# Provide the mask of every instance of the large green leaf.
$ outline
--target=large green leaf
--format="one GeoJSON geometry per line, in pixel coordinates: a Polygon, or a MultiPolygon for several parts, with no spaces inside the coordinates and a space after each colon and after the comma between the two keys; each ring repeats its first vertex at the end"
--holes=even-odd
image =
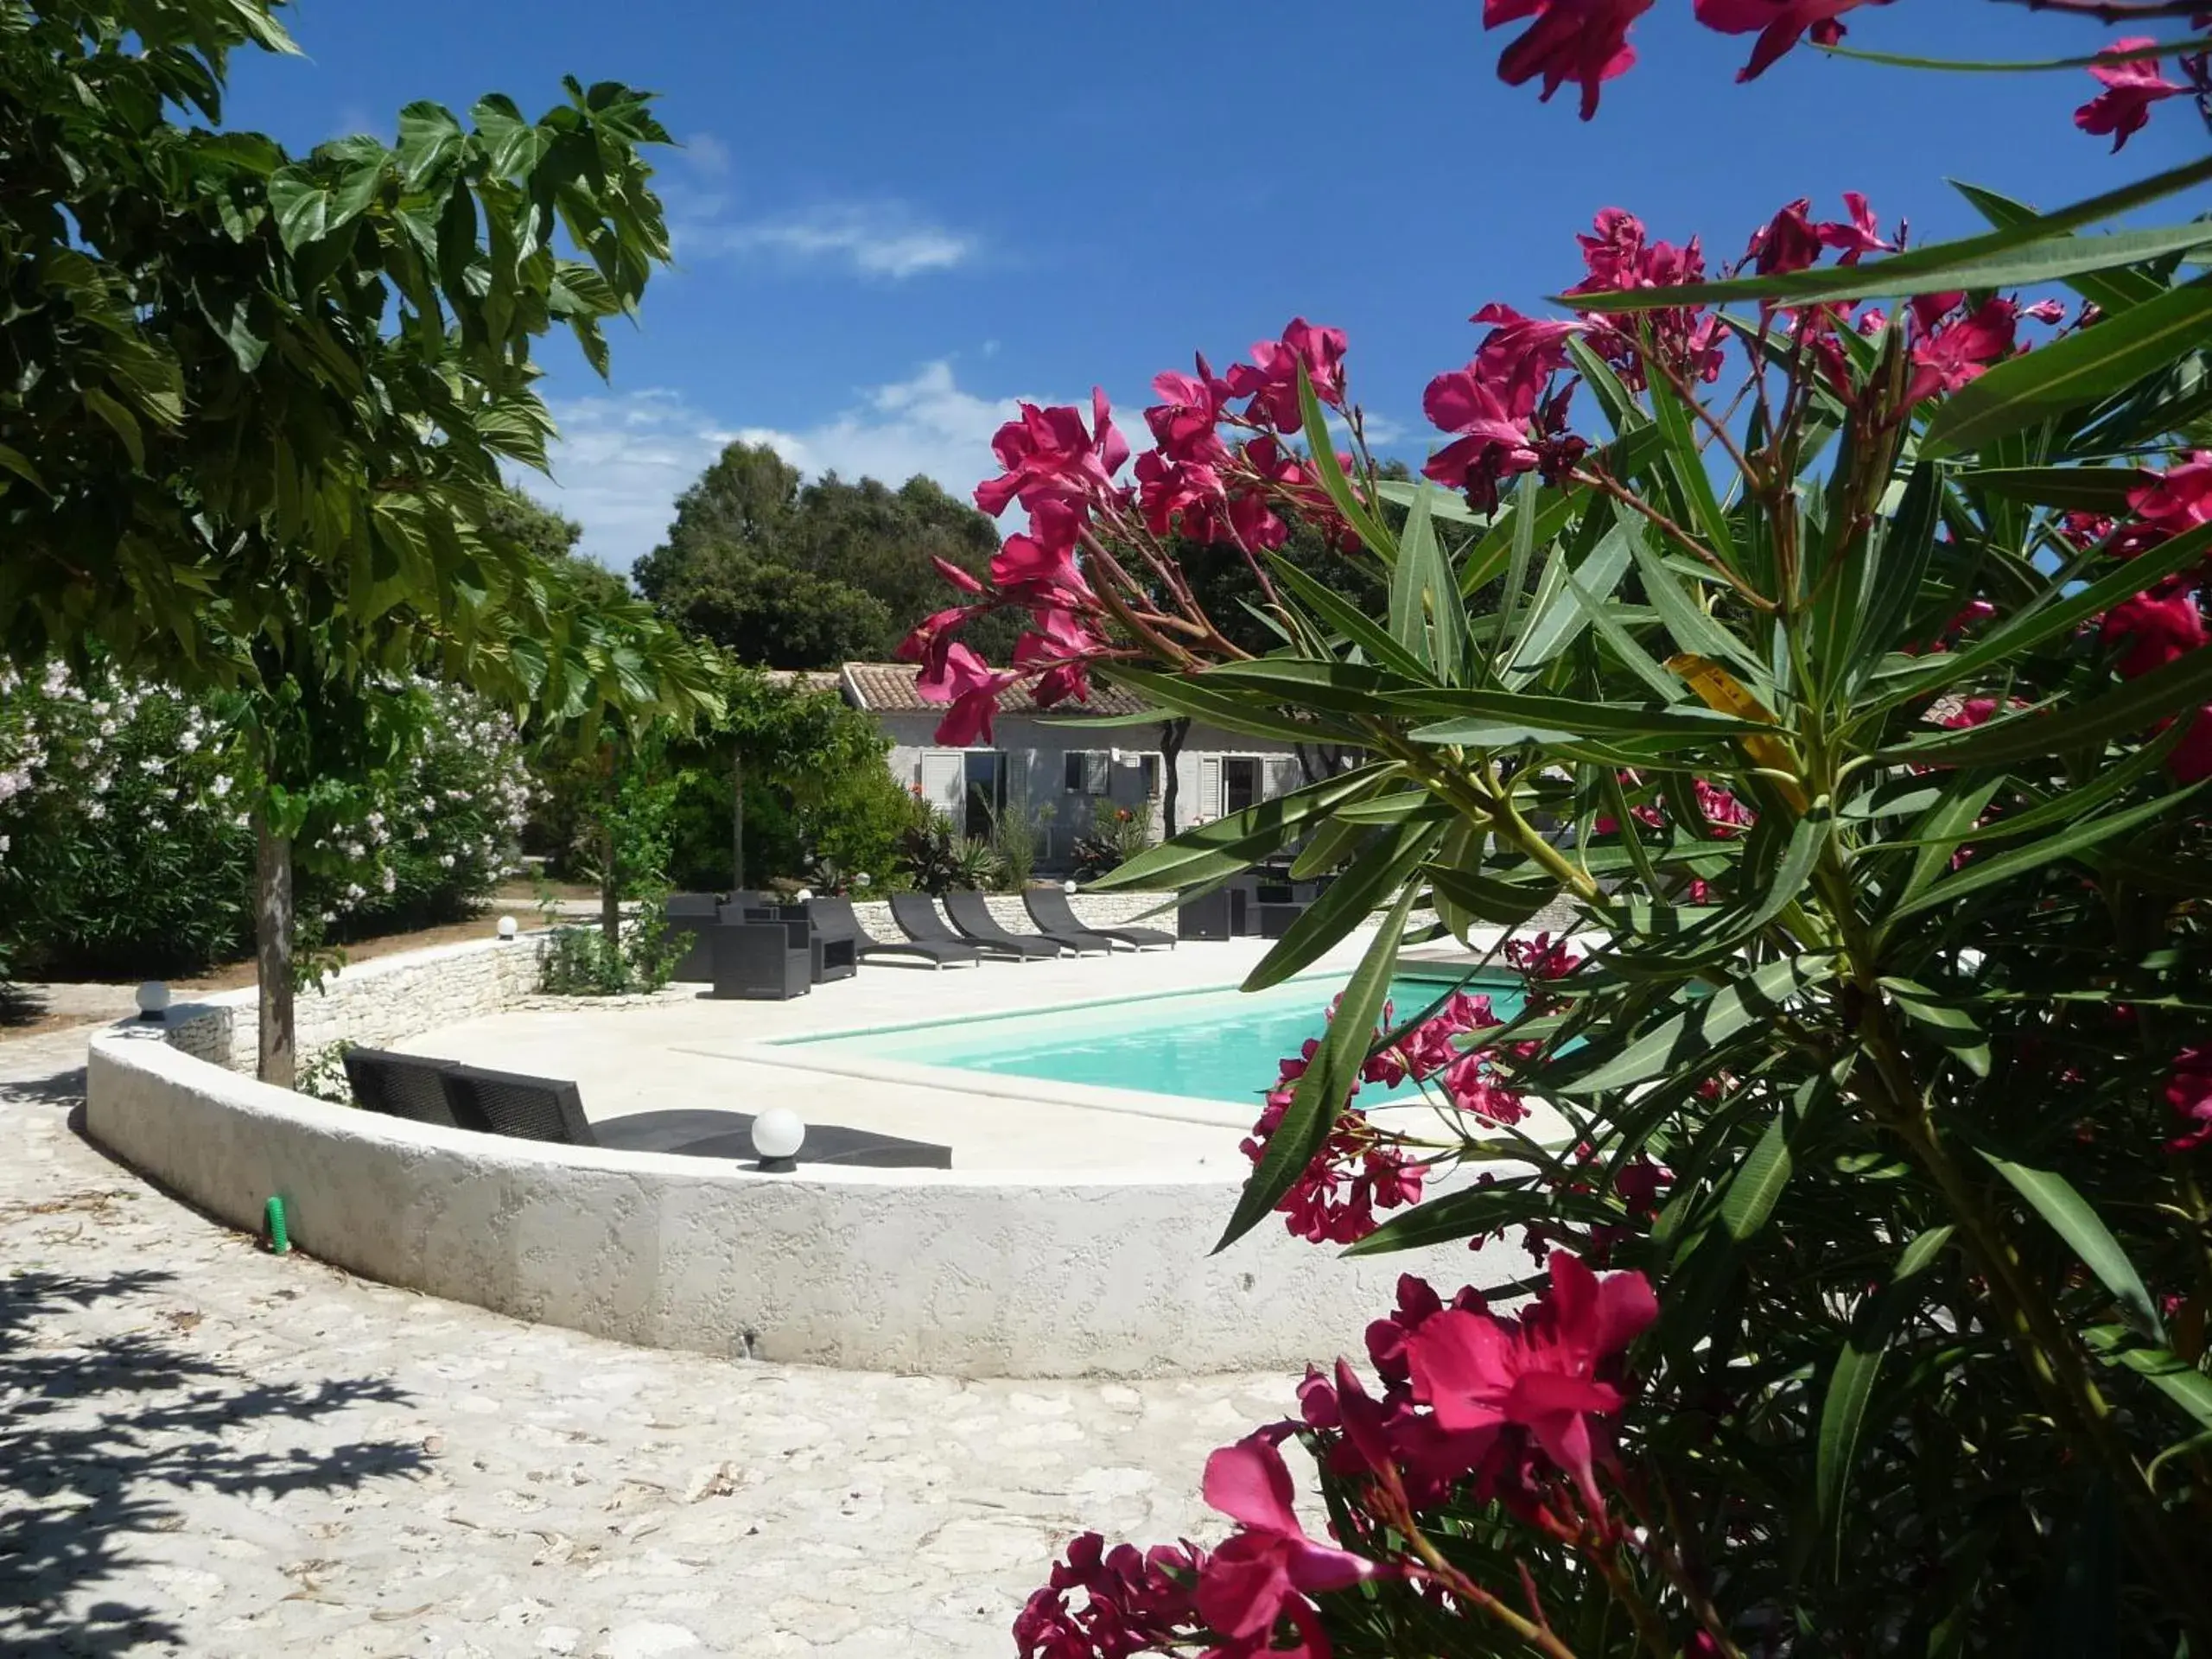
{"type": "Polygon", "coordinates": [[[1395,563],[1398,548],[1395,538],[1354,491],[1339,462],[1320,403],[1302,362],[1299,367],[1299,395],[1305,435],[1313,471],[1335,506],[1374,554],[1386,563],[1395,563]]]}
{"type": "Polygon", "coordinates": [[[1442,831],[1433,822],[1407,823],[1379,836],[1315,900],[1297,915],[1283,935],[1247,976],[1241,988],[1249,993],[1266,989],[1296,975],[1351,933],[1391,894],[1406,885],[1435,846],[1442,831]]]}
{"type": "Polygon", "coordinates": [[[1893,744],[1880,753],[1883,760],[1921,765],[1991,766],[2094,747],[2141,732],[2163,719],[2212,701],[2212,652],[2198,649],[2099,696],[2065,707],[2046,707],[2015,712],[1959,733],[1893,744]]]}
{"type": "Polygon", "coordinates": [[[2145,475],[2131,467],[1988,467],[1959,473],[1955,481],[1963,488],[1978,489],[2012,499],[2062,509],[2113,513],[2124,512],[2129,491],[2142,487],[2145,475]]]}
{"type": "Polygon", "coordinates": [[[1618,1215],[1596,1200],[1561,1190],[1545,1190],[1502,1180],[1494,1185],[1470,1185],[1434,1198],[1383,1224],[1345,1250],[1345,1255],[1362,1256],[1449,1243],[1502,1232],[1508,1227],[1562,1212],[1581,1220],[1599,1222],[1616,1221],[1618,1215]]]}
{"type": "Polygon", "coordinates": [[[1978,1147],[1985,1160],[2059,1236],[2114,1296],[2138,1332],[2161,1344],[2166,1338],[2158,1307],[2125,1251],[2095,1210],[2062,1174],[2014,1162],[1978,1147]]]}
{"type": "Polygon", "coordinates": [[[1764,734],[1771,728],[1690,703],[1630,705],[1516,692],[1443,689],[1382,694],[1385,704],[1408,717],[1443,716],[1414,729],[1409,735],[1421,743],[1507,747],[1524,741],[1561,741],[1592,736],[1654,739],[1691,744],[1723,741],[1736,735],[1764,734]]]}
{"type": "Polygon", "coordinates": [[[1275,851],[1306,830],[1326,820],[1336,805],[1373,790],[1387,770],[1376,764],[1341,773],[1200,826],[1143,852],[1090,885],[1094,891],[1150,887],[1188,887],[1236,872],[1275,851]]]}
{"type": "Polygon", "coordinates": [[[1571,563],[1564,544],[1554,551],[1531,608],[1529,621],[1513,650],[1503,674],[1510,683],[1525,683],[1541,666],[1565,652],[1589,625],[1589,611],[1569,588],[1567,576],[1574,577],[1590,600],[1605,600],[1611,595],[1629,568],[1640,535],[1637,528],[1617,519],[1579,566],[1571,563]]]}
{"type": "Polygon", "coordinates": [[[1930,245],[1853,267],[1834,267],[1674,287],[1556,296],[1556,302],[1580,311],[1635,311],[1743,300],[1771,300],[1795,306],[1827,301],[2039,284],[2081,274],[2144,263],[2212,241],[2212,225],[2199,224],[2083,239],[2067,235],[2082,226],[2113,219],[2145,204],[2212,181],[2212,157],[2186,164],[2018,225],[1970,238],[1930,245]]]}
{"type": "Polygon", "coordinates": [[[1919,448],[1923,458],[1936,458],[1981,447],[2058,410],[2088,404],[2161,369],[2212,338],[2212,277],[2193,282],[2058,340],[1999,363],[1948,397],[1939,406],[1919,448]]]}
{"type": "Polygon", "coordinates": [[[1837,1534],[1844,1497],[1854,1465],[1866,1409],[1887,1347],[1909,1305],[1910,1282],[1930,1267],[1952,1236],[1953,1228],[1945,1224],[1920,1234],[1904,1249],[1886,1287],[1865,1300],[1832,1373],[1823,1404],[1815,1450],[1815,1502],[1823,1533],[1837,1534]]]}
{"type": "MultiPolygon", "coordinates": [[[[2123,268],[2104,272],[2086,273],[2067,280],[2066,284],[2109,313],[2117,313],[2165,292],[2164,285],[2145,272],[2123,268]]],[[[1994,226],[2001,229],[2031,225],[2037,218],[2036,210],[1986,188],[1954,181],[1954,187],[1994,226]]]]}
{"type": "Polygon", "coordinates": [[[1369,1045],[1387,1000],[1400,942],[1417,890],[1409,883],[1388,916],[1342,995],[1333,1015],[1245,1188],[1216,1249],[1225,1249],[1264,1218],[1308,1166],[1345,1106],[1367,1058],[1369,1045]]]}
{"type": "Polygon", "coordinates": [[[1547,1084],[1565,1093],[1586,1094],[1625,1088],[1668,1074],[1745,1027],[1772,1019],[1789,1000],[1834,976],[1836,963],[1833,954],[1804,954],[1772,962],[1686,1007],[1624,1045],[1592,1044],[1590,1062],[1578,1068],[1568,1060],[1547,1077],[1547,1084]]]}
{"type": "Polygon", "coordinates": [[[1262,699],[1224,687],[1208,685],[1200,678],[1160,673],[1116,664],[1101,669],[1103,676],[1142,695],[1158,709],[1201,720],[1232,732],[1297,743],[1323,741],[1361,743],[1363,734],[1339,721],[1317,715],[1303,720],[1274,711],[1262,699]]]}
{"type": "Polygon", "coordinates": [[[1947,905],[1969,893],[2064,858],[2072,857],[2121,833],[2170,813],[2203,786],[2201,783],[2124,810],[2072,823],[2056,834],[2001,855],[1974,859],[1963,868],[1909,898],[1888,912],[1885,927],[1918,912],[1947,905]]]}
{"type": "Polygon", "coordinates": [[[1540,887],[1504,880],[1474,872],[1439,864],[1430,866],[1425,873],[1439,894],[1483,920],[1501,925],[1519,925],[1556,899],[1560,889],[1555,881],[1540,887]]]}
{"type": "Polygon", "coordinates": [[[1740,1243],[1764,1227],[1795,1170],[1796,1144],[1803,1138],[1816,1114],[1836,1096],[1836,1085],[1829,1074],[1824,1071],[1809,1079],[1780,1108],[1729,1180],[1720,1209],[1721,1224],[1730,1237],[1740,1243]]]}
{"type": "Polygon", "coordinates": [[[1294,596],[1310,607],[1323,623],[1344,636],[1349,643],[1364,652],[1376,664],[1416,680],[1427,677],[1425,664],[1390,636],[1389,632],[1366,616],[1359,608],[1282,556],[1271,556],[1270,562],[1277,577],[1294,596]]]}

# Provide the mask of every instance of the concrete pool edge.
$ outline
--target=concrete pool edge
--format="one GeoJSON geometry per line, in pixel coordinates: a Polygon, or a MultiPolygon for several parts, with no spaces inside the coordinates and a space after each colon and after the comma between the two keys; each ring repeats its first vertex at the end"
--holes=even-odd
{"type": "Polygon", "coordinates": [[[508,1314],[644,1345],[858,1369],[980,1376],[1145,1376],[1293,1370],[1357,1346],[1367,1322],[1391,1305],[1399,1273],[1427,1269],[1459,1282],[1477,1263],[1459,1249],[1349,1262],[1268,1225],[1222,1255],[1211,1253],[1243,1173],[815,1170],[772,1177],[734,1162],[553,1146],[422,1126],[302,1096],[232,1074],[124,1026],[94,1037],[88,1063],[86,1133],[124,1162],[229,1225],[256,1231],[269,1196],[283,1196],[293,1237],[302,1252],[359,1274],[508,1314]]]}

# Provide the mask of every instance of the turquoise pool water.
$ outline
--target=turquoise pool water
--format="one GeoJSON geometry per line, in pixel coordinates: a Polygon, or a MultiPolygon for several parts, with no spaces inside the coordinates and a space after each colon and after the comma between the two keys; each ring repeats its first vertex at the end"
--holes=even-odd
{"type": "MultiPolygon", "coordinates": [[[[1334,976],[1297,981],[1253,995],[1219,990],[1167,995],[1043,1012],[964,1020],[955,1025],[919,1025],[794,1041],[842,1054],[1255,1105],[1275,1078],[1278,1061],[1325,1029],[1326,1007],[1342,987],[1334,976]]],[[[1398,1019],[1411,1017],[1445,994],[1458,980],[1406,976],[1393,982],[1392,996],[1398,1019]]],[[[1485,976],[1465,988],[1488,995],[1501,1019],[1518,1014],[1524,1000],[1517,980],[1485,976]]],[[[1366,1103],[1416,1091],[1409,1083],[1387,1095],[1368,1084],[1360,1096],[1366,1103]]]]}

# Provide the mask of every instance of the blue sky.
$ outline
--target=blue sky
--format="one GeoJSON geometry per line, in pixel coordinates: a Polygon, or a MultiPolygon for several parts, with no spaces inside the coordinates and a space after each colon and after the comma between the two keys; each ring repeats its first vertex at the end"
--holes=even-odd
{"type": "MultiPolygon", "coordinates": [[[[290,22],[308,60],[238,60],[230,117],[301,148],[353,130],[390,133],[398,107],[424,96],[462,109],[486,91],[506,91],[531,112],[556,99],[563,73],[657,90],[663,121],[686,145],[661,163],[679,264],[653,281],[639,327],[615,326],[611,384],[556,342],[546,390],[563,430],[553,481],[529,486],[586,524],[585,550],[620,569],[658,540],[677,494],[731,437],[769,438],[804,469],[900,480],[921,471],[963,493],[992,468],[988,438],[1017,397],[1071,402],[1101,383],[1136,430],[1150,376],[1204,348],[1219,366],[1299,313],[1350,331],[1354,392],[1395,449],[1418,461],[1428,442],[1419,405],[1427,378],[1467,359],[1477,334],[1465,317],[1493,297],[1528,308],[1580,274],[1573,237],[1601,206],[1629,207],[1668,240],[1697,233],[1724,259],[1783,201],[1807,194],[1830,217],[1844,188],[1865,189],[1886,226],[1906,215],[1918,241],[1980,227],[1944,176],[2055,206],[2202,153],[2203,130],[2175,99],[2116,158],[2069,122],[2094,85],[2082,70],[2027,76],[1936,76],[1794,54],[1751,86],[1732,84],[1748,43],[1696,28],[1687,0],[1662,0],[1637,27],[1640,66],[1608,86],[1596,121],[1577,122],[1570,87],[1549,105],[1494,78],[1504,29],[1485,38],[1474,0],[1358,8],[1281,0],[1273,6],[921,6],[842,0],[771,7],[692,0],[302,0],[290,22]]],[[[1949,56],[2045,57],[2093,52],[2107,34],[1994,0],[1901,0],[1853,13],[1852,45],[1949,56]]]]}

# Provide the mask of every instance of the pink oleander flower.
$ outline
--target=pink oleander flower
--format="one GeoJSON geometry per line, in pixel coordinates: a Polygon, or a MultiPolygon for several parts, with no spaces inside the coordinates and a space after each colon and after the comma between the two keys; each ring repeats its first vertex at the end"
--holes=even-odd
{"type": "Polygon", "coordinates": [[[1653,4],[1653,0],[1484,0],[1484,29],[1533,17],[1531,26],[1508,46],[1498,62],[1499,79],[1516,86],[1541,76],[1544,84],[1541,98],[1547,101],[1564,85],[1571,81],[1580,86],[1580,116],[1586,122],[1595,114],[1602,83],[1625,72],[1636,62],[1636,52],[1627,39],[1631,24],[1653,4]]]}
{"type": "Polygon", "coordinates": [[[1496,506],[1499,481],[1531,470],[1554,471],[1577,459],[1586,445],[1564,429],[1573,383],[1548,399],[1544,395],[1567,358],[1567,341],[1585,325],[1572,321],[1531,319],[1495,302],[1476,312],[1471,321],[1493,325],[1466,367],[1434,377],[1424,395],[1424,411],[1434,425],[1459,437],[1432,457],[1422,470],[1432,480],[1465,492],[1472,504],[1484,510],[1496,506]]]}
{"type": "Polygon", "coordinates": [[[1938,723],[1943,728],[1952,729],[1967,729],[1987,722],[2001,706],[1996,697],[1983,696],[1966,699],[1957,709],[1942,718],[1938,723]]]}
{"type": "Polygon", "coordinates": [[[1196,357],[1196,376],[1169,371],[1156,376],[1151,384],[1163,403],[1146,409],[1144,416],[1160,451],[1171,461],[1213,464],[1224,458],[1224,447],[1215,429],[1231,395],[1228,382],[1214,375],[1205,356],[1196,357]]]}
{"type": "MultiPolygon", "coordinates": [[[[2192,451],[2187,461],[2170,467],[2164,473],[2143,472],[2143,482],[2128,493],[2127,500],[2137,518],[2113,539],[2112,552],[2128,558],[2212,520],[2212,451],[2192,451]]],[[[2101,520],[2109,531],[2112,521],[2101,520]]]]}
{"type": "Polygon", "coordinates": [[[937,742],[957,747],[990,740],[999,694],[1018,680],[1017,674],[989,668],[967,645],[953,642],[917,677],[916,692],[925,701],[951,705],[936,733],[937,742]]]}
{"type": "Polygon", "coordinates": [[[1038,628],[1019,636],[1014,655],[1014,666],[1018,674],[1037,676],[1032,694],[1039,707],[1050,707],[1070,697],[1087,702],[1090,689],[1088,673],[1090,663],[1107,649],[1107,642],[1095,633],[1083,619],[1065,609],[1047,604],[1034,610],[1038,628]]]}
{"type": "Polygon", "coordinates": [[[1005,470],[1001,476],[979,485],[974,496],[978,508],[997,518],[1015,499],[1033,511],[1040,501],[1058,500],[1078,505],[1112,491],[1114,473],[1128,459],[1129,448],[1112,423],[1110,407],[1102,390],[1094,389],[1091,426],[1086,428],[1080,412],[1072,407],[1021,404],[1019,417],[1002,425],[993,439],[993,449],[1005,470]]]}
{"type": "Polygon", "coordinates": [[[1737,76],[1739,82],[1757,78],[1808,34],[1817,44],[1834,45],[1847,33],[1838,18],[1860,3],[1887,3],[1889,0],[1695,0],[1694,15],[1702,25],[1725,34],[1758,34],[1751,58],[1737,76]]]}
{"type": "Polygon", "coordinates": [[[2194,596],[2177,580],[2171,580],[2113,607],[2103,617],[2100,630],[2106,645],[2121,648],[2114,666],[2124,679],[2139,677],[2205,646],[2208,636],[2203,616],[2194,596]]]}
{"type": "MultiPolygon", "coordinates": [[[[1910,404],[1937,393],[1955,391],[1975,378],[1993,365],[2012,355],[2015,348],[2018,311],[2014,302],[2000,296],[1989,299],[1974,311],[1938,324],[1930,318],[1923,301],[1914,301],[1914,311],[1929,330],[1912,349],[1913,373],[1905,395],[1910,404]]],[[[1947,304],[1934,313],[1937,318],[1952,308],[1947,304]]]]}
{"type": "Polygon", "coordinates": [[[1759,275],[1792,272],[1817,264],[1826,244],[1809,219],[1810,198],[1799,198],[1781,208],[1771,219],[1751,235],[1745,254],[1759,275]]]}
{"type": "Polygon", "coordinates": [[[1074,563],[1072,546],[1052,546],[1029,535],[1020,532],[1007,537],[990,564],[992,583],[1003,594],[1013,594],[1055,590],[1082,594],[1087,588],[1074,563]]]}
{"type": "MultiPolygon", "coordinates": [[[[2151,105],[2190,90],[2164,78],[2156,57],[2143,57],[2093,65],[2088,71],[2106,89],[2075,111],[2074,124],[2090,136],[2113,135],[2114,153],[2148,123],[2151,105]]],[[[2125,37],[2113,41],[2107,51],[2121,52],[2157,46],[2159,42],[2150,37],[2125,37]]]]}
{"type": "Polygon", "coordinates": [[[1280,340],[1255,342],[1251,350],[1252,363],[1231,365],[1224,383],[1227,397],[1249,398],[1244,418],[1255,424],[1294,435],[1300,431],[1304,423],[1297,391],[1298,370],[1302,364],[1319,402],[1332,407],[1341,404],[1344,392],[1344,359],[1349,345],[1344,330],[1314,325],[1298,316],[1287,325],[1280,340]]]}
{"type": "Polygon", "coordinates": [[[2188,717],[2191,722],[2174,749],[2170,752],[2164,766],[2176,782],[2187,785],[2212,776],[2212,705],[2201,707],[2188,717]]]}
{"type": "Polygon", "coordinates": [[[1491,1070],[1487,1056],[1477,1051],[1459,1055],[1444,1072],[1444,1088],[1455,1108],[1484,1121],[1504,1126],[1518,1123],[1529,1114],[1521,1094],[1498,1079],[1491,1070]]]}
{"type": "Polygon", "coordinates": [[[1583,961],[1582,955],[1570,948],[1563,934],[1555,940],[1551,933],[1544,931],[1529,940],[1510,940],[1502,952],[1509,964],[1528,979],[1549,982],[1567,976],[1583,961]]]}
{"type": "MultiPolygon", "coordinates": [[[[1586,280],[1566,291],[1569,295],[1674,286],[1700,281],[1707,275],[1700,240],[1694,237],[1683,245],[1649,241],[1643,222],[1620,208],[1605,208],[1594,216],[1593,233],[1576,237],[1586,266],[1586,280]]],[[[1600,314],[1585,315],[1587,343],[1636,390],[1643,387],[1644,372],[1636,327],[1649,328],[1661,359],[1685,378],[1712,383],[1720,373],[1726,331],[1719,317],[1691,306],[1643,313],[1624,329],[1620,321],[1600,314]]]]}
{"type": "Polygon", "coordinates": [[[1842,196],[1848,217],[1845,221],[1823,221],[1816,230],[1824,245],[1840,252],[1840,264],[1855,265],[1866,252],[1893,251],[1898,245],[1881,238],[1869,200],[1861,192],[1846,191],[1842,196]]]}
{"type": "Polygon", "coordinates": [[[1109,1550],[1097,1533],[1084,1533],[1070,1541],[1065,1561],[1053,1565],[1048,1585],[1032,1594],[1012,1629],[1020,1659],[1123,1659],[1192,1639],[1199,1624],[1193,1591],[1208,1557],[1194,1545],[1157,1546],[1143,1552],[1125,1542],[1109,1550]],[[1067,1598],[1071,1591],[1082,1591],[1087,1601],[1080,1609],[1071,1608],[1067,1598]]]}
{"type": "Polygon", "coordinates": [[[1202,1491],[1208,1503],[1238,1522],[1240,1529],[1213,1552],[1198,1573],[1196,1599],[1198,1611],[1212,1632],[1244,1645],[1231,1650],[1239,1653],[1281,1652],[1268,1644],[1287,1618],[1303,1645],[1287,1651],[1326,1659],[1332,1651],[1308,1597],[1349,1588],[1382,1572],[1377,1563],[1348,1551],[1316,1542],[1305,1533],[1295,1513],[1291,1477],[1276,1446],[1260,1433],[1212,1452],[1206,1465],[1202,1491]]]}
{"type": "Polygon", "coordinates": [[[2164,1090],[2167,1103],[2188,1128],[2185,1132],[2167,1142],[2169,1151],[2185,1152],[2212,1146],[2212,1046],[2197,1045],[2181,1050],[2175,1058],[2164,1090]]]}
{"type": "Polygon", "coordinates": [[[1604,1508],[1593,1471],[1599,1448],[1591,1421],[1613,1416],[1627,1399],[1613,1378],[1616,1359],[1657,1317],[1658,1306],[1649,1282],[1641,1273],[1618,1273],[1599,1281],[1579,1258],[1555,1249],[1549,1257],[1550,1290],[1522,1318],[1500,1319],[1484,1313],[1445,1311],[1424,1321],[1407,1339],[1415,1398],[1429,1405],[1443,1429],[1462,1433],[1511,1426],[1525,1430],[1556,1466],[1570,1476],[1593,1512],[1604,1508]]]}

